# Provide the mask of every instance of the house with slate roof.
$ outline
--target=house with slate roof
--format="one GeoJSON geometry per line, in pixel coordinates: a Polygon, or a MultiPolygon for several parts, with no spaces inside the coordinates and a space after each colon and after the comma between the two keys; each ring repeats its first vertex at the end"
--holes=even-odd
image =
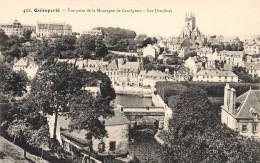
{"type": "MultiPolygon", "coordinates": [[[[70,131],[69,128],[70,120],[67,116],[63,115],[58,117],[57,132],[57,138],[65,150],[70,153],[74,155],[82,156],[83,159],[86,160],[90,158],[93,163],[101,163],[100,159],[101,160],[108,156],[119,157],[125,157],[128,155],[129,141],[129,126],[130,122],[124,114],[119,111],[121,110],[114,109],[115,116],[104,119],[100,116],[100,120],[104,121],[105,125],[105,128],[107,132],[107,137],[100,139],[96,139],[90,135],[87,130],[76,130],[70,131]]],[[[53,137],[54,120],[54,116],[48,116],[48,122],[50,130],[50,136],[53,137]]]]}
{"type": "Polygon", "coordinates": [[[254,62],[250,63],[245,63],[244,65],[247,70],[248,74],[249,74],[253,77],[260,77],[260,63],[254,62]]]}
{"type": "Polygon", "coordinates": [[[119,64],[119,84],[123,86],[138,86],[138,76],[140,69],[140,63],[138,62],[119,62],[122,64],[119,64]]]}
{"type": "Polygon", "coordinates": [[[251,55],[256,54],[260,54],[260,43],[259,41],[255,41],[251,40],[246,42],[245,42],[244,46],[244,50],[245,54],[251,55]]]}
{"type": "Polygon", "coordinates": [[[251,90],[251,88],[246,92],[238,97],[236,97],[236,92],[234,88],[230,88],[230,84],[226,84],[224,94],[224,105],[222,106],[221,117],[221,122],[226,125],[230,128],[234,130],[239,132],[239,134],[245,136],[257,139],[259,140],[260,136],[260,90],[251,90]]]}
{"type": "Polygon", "coordinates": [[[25,71],[29,79],[33,79],[35,76],[37,72],[39,67],[38,66],[35,61],[31,58],[29,57],[26,57],[22,58],[15,63],[14,62],[13,69],[14,71],[18,71],[23,70],[25,71]]]}
{"type": "Polygon", "coordinates": [[[103,71],[110,79],[112,83],[112,85],[119,85],[119,72],[118,65],[115,59],[111,61],[106,68],[106,69],[103,70],[103,71]]]}
{"type": "Polygon", "coordinates": [[[238,76],[231,71],[222,71],[215,69],[204,69],[206,70],[202,70],[195,74],[194,73],[193,80],[193,81],[197,81],[210,82],[238,82],[238,76]]]}
{"type": "Polygon", "coordinates": [[[153,70],[149,71],[143,70],[142,72],[141,70],[138,76],[138,86],[148,86],[152,88],[154,88],[155,85],[157,81],[167,81],[169,78],[169,74],[165,72],[162,72],[157,70],[153,70]]]}

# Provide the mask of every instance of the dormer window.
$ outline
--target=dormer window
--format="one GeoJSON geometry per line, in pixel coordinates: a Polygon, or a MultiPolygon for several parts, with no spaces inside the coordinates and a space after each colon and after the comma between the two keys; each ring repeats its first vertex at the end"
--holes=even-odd
{"type": "Polygon", "coordinates": [[[251,107],[250,109],[251,115],[252,113],[253,118],[257,118],[258,117],[257,113],[255,109],[251,107]]]}

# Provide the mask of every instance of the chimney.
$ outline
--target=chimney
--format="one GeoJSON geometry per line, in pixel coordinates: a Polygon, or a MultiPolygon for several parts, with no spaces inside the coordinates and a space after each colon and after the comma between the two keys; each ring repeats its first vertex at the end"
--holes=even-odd
{"type": "Polygon", "coordinates": [[[234,112],[236,108],[236,92],[234,88],[231,88],[230,93],[230,103],[228,107],[229,107],[229,109],[230,113],[234,113],[234,112]]]}
{"type": "Polygon", "coordinates": [[[230,96],[230,87],[228,83],[227,83],[225,87],[224,88],[224,108],[227,110],[229,110],[228,107],[230,96]]]}

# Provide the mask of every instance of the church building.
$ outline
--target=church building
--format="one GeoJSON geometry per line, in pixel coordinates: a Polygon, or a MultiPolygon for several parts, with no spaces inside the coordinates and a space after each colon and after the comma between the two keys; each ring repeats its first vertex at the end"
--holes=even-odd
{"type": "Polygon", "coordinates": [[[196,28],[196,19],[194,14],[192,13],[190,14],[186,14],[185,17],[185,27],[183,27],[183,29],[179,37],[181,38],[179,39],[184,39],[186,38],[194,40],[196,40],[202,37],[202,35],[198,28],[197,26],[196,28]]]}

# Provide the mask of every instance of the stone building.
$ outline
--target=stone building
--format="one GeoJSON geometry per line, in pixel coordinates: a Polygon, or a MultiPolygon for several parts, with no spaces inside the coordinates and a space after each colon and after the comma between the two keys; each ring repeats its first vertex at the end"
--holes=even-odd
{"type": "Polygon", "coordinates": [[[244,64],[243,58],[244,52],[242,51],[229,51],[223,50],[225,51],[221,51],[219,52],[220,56],[221,56],[225,57],[223,59],[226,63],[231,65],[234,66],[243,66],[244,64]]]}
{"type": "Polygon", "coordinates": [[[103,72],[109,77],[112,83],[112,85],[119,85],[119,72],[118,65],[115,59],[111,61],[103,72]]]}
{"type": "Polygon", "coordinates": [[[65,24],[65,22],[61,23],[41,23],[37,22],[36,31],[36,35],[39,37],[52,37],[56,35],[72,35],[72,26],[68,24],[65,24]]]}
{"type": "Polygon", "coordinates": [[[14,62],[13,69],[14,71],[18,71],[22,70],[25,71],[29,79],[33,79],[36,75],[37,72],[39,68],[37,64],[36,63],[33,59],[28,57],[23,57],[25,58],[22,58],[15,63],[14,62]]]}
{"type": "Polygon", "coordinates": [[[114,110],[115,112],[115,116],[107,119],[105,121],[105,128],[107,131],[108,137],[104,137],[102,140],[92,138],[92,147],[95,152],[99,155],[104,156],[110,155],[115,156],[125,156],[128,154],[129,140],[130,140],[129,135],[129,126],[130,122],[125,115],[118,110],[114,110]]]}
{"type": "Polygon", "coordinates": [[[94,29],[87,31],[83,31],[82,34],[92,35],[97,36],[102,36],[102,30],[101,29],[97,30],[98,29],[94,29]]]}
{"type": "Polygon", "coordinates": [[[227,71],[213,70],[209,69],[211,70],[202,70],[197,73],[193,75],[193,81],[197,81],[210,82],[238,82],[238,76],[231,71],[227,71]]]}
{"type": "Polygon", "coordinates": [[[253,40],[245,42],[244,46],[244,50],[245,54],[251,55],[256,54],[260,54],[260,41],[254,41],[253,40]]]}
{"type": "Polygon", "coordinates": [[[119,84],[124,87],[125,86],[138,86],[138,76],[140,69],[140,63],[138,62],[128,62],[120,60],[118,60],[119,72],[119,84]]]}
{"type": "Polygon", "coordinates": [[[148,44],[147,47],[143,48],[142,52],[143,50],[143,57],[148,57],[154,59],[156,54],[156,51],[154,47],[150,44],[148,44]]]}
{"type": "MultiPolygon", "coordinates": [[[[119,110],[115,110],[115,116],[105,119],[104,118],[105,124],[105,128],[107,132],[107,137],[100,139],[95,139],[94,137],[88,136],[89,131],[83,130],[77,130],[69,131],[68,127],[71,121],[66,117],[60,116],[58,120],[57,138],[65,150],[70,153],[74,155],[81,155],[90,156],[93,161],[99,162],[99,160],[102,160],[102,157],[110,156],[117,157],[126,157],[128,153],[129,143],[130,138],[129,137],[129,126],[130,122],[123,113],[122,114],[119,110]]],[[[52,129],[54,127],[49,127],[52,129]]],[[[54,130],[49,130],[52,131],[54,130]]]]}
{"type": "Polygon", "coordinates": [[[14,20],[13,24],[0,24],[0,29],[4,30],[6,35],[11,36],[9,35],[13,35],[22,36],[24,32],[24,31],[28,30],[32,30],[30,31],[35,32],[36,30],[36,26],[32,25],[23,25],[19,22],[17,21],[19,20],[14,20]]]}
{"type": "Polygon", "coordinates": [[[199,40],[202,36],[201,32],[199,30],[197,26],[196,28],[196,19],[195,15],[191,13],[192,14],[186,14],[185,17],[185,27],[183,27],[183,29],[179,37],[182,39],[186,38],[194,40],[199,40]]]}
{"type": "Polygon", "coordinates": [[[168,70],[166,73],[164,72],[153,70],[149,71],[143,70],[142,72],[141,70],[138,76],[138,86],[148,86],[153,89],[155,86],[156,82],[161,81],[167,81],[169,79],[168,70]]]}
{"type": "Polygon", "coordinates": [[[260,63],[257,63],[254,62],[250,63],[245,63],[244,65],[247,70],[248,74],[249,74],[253,77],[260,77],[260,63]]]}
{"type": "Polygon", "coordinates": [[[251,89],[238,97],[236,97],[236,92],[234,88],[230,88],[230,84],[226,84],[225,88],[224,99],[224,105],[222,106],[221,117],[221,122],[225,124],[230,128],[236,131],[238,131],[240,135],[247,136],[252,138],[259,139],[260,137],[259,124],[260,116],[259,118],[260,112],[260,90],[251,90],[251,89]]]}

